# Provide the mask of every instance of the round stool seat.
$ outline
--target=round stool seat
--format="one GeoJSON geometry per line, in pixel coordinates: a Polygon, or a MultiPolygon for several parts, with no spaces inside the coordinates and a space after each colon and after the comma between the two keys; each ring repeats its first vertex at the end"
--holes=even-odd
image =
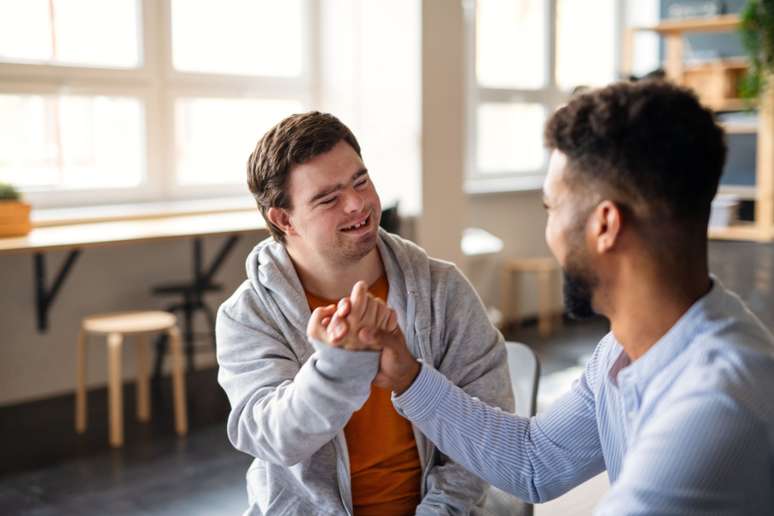
{"type": "Polygon", "coordinates": [[[109,334],[113,333],[128,334],[156,332],[168,330],[176,325],[176,318],[173,314],[163,311],[130,311],[95,315],[84,318],[82,324],[83,330],[93,333],[109,334]]]}

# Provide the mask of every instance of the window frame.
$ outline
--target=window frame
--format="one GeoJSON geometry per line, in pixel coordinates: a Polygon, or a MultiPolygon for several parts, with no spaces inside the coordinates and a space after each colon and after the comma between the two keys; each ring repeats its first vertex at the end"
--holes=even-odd
{"type": "Polygon", "coordinates": [[[25,198],[37,207],[46,208],[141,202],[153,202],[243,195],[248,194],[244,183],[229,183],[198,185],[177,184],[174,156],[175,136],[175,103],[179,98],[198,97],[233,99],[289,99],[298,101],[304,106],[313,106],[318,95],[319,12],[316,0],[302,0],[302,32],[304,36],[301,73],[298,77],[275,77],[201,73],[174,70],[172,58],[172,31],[171,0],[136,0],[139,12],[138,27],[139,67],[129,69],[9,62],[0,60],[0,94],[33,94],[116,95],[138,98],[144,108],[145,180],[137,187],[23,191],[25,198]]]}
{"type": "MultiPolygon", "coordinates": [[[[481,194],[514,191],[531,191],[541,189],[547,171],[548,152],[542,166],[536,169],[524,171],[505,170],[497,172],[481,172],[478,167],[477,145],[478,141],[478,109],[480,105],[490,103],[532,103],[541,105],[545,111],[547,119],[560,105],[566,102],[570,92],[561,88],[558,84],[556,70],[558,46],[557,27],[558,0],[544,0],[546,12],[545,27],[546,60],[544,67],[546,82],[541,89],[497,88],[483,86],[478,83],[476,56],[476,12],[478,0],[463,0],[465,11],[465,28],[466,110],[466,157],[464,190],[470,194],[481,194]]],[[[622,2],[616,1],[613,15],[614,23],[614,39],[620,43],[624,20],[622,2]]],[[[620,70],[620,45],[615,45],[614,50],[614,61],[620,70]]]]}

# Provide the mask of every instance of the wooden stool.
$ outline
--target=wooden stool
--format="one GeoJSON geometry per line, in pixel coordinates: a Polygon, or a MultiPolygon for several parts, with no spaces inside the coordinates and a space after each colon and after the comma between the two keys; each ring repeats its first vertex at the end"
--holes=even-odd
{"type": "Polygon", "coordinates": [[[187,431],[186,397],[183,370],[183,359],[180,332],[176,324],[176,317],[168,312],[158,311],[134,311],[96,315],[85,318],[82,322],[77,345],[77,378],[75,420],[75,431],[82,434],[86,429],[86,339],[89,334],[106,335],[108,348],[109,390],[109,412],[110,446],[119,447],[123,445],[123,408],[121,367],[122,345],[125,336],[135,336],[137,341],[137,378],[136,382],[137,402],[137,419],[144,422],[150,420],[150,400],[148,334],[164,332],[168,335],[173,358],[172,372],[175,426],[178,435],[185,435],[187,431]]]}
{"type": "Polygon", "coordinates": [[[519,315],[518,304],[512,303],[514,295],[518,297],[519,293],[519,275],[514,282],[514,273],[536,273],[538,282],[538,331],[541,338],[550,335],[553,329],[553,319],[552,304],[555,288],[554,279],[559,268],[554,258],[525,258],[523,259],[512,259],[504,262],[501,289],[501,309],[503,313],[504,328],[512,320],[518,321],[519,315]]]}

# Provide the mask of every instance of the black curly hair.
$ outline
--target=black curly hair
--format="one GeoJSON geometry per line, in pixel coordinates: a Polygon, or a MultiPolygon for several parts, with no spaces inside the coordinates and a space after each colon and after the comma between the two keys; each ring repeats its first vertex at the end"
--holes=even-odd
{"type": "Polygon", "coordinates": [[[569,103],[556,111],[547,123],[544,135],[546,147],[562,152],[568,159],[569,180],[595,190],[628,208],[644,223],[659,224],[668,223],[673,226],[699,228],[706,234],[711,202],[717,191],[727,152],[724,134],[711,111],[701,106],[695,94],[690,90],[662,80],[648,80],[635,83],[621,82],[574,97],[569,103]]]}

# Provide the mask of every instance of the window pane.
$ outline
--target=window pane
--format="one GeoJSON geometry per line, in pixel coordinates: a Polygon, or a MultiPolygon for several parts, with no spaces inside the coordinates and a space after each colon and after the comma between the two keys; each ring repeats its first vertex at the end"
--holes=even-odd
{"type": "Polygon", "coordinates": [[[143,111],[141,101],[133,98],[89,96],[0,95],[0,181],[10,182],[24,189],[77,189],[130,187],[139,185],[144,177],[143,111]]]}
{"type": "Polygon", "coordinates": [[[245,169],[247,160],[259,138],[271,127],[287,116],[302,111],[300,102],[284,100],[260,100],[205,98],[183,98],[175,102],[177,180],[181,184],[192,184],[242,183],[246,182],[245,169]]]}
{"type": "Polygon", "coordinates": [[[216,2],[201,0],[172,0],[172,23],[173,63],[176,69],[184,71],[267,76],[300,76],[302,65],[302,46],[304,39],[302,0],[223,0],[216,2]]]}
{"type": "Polygon", "coordinates": [[[0,0],[0,59],[5,61],[115,67],[136,67],[139,63],[139,12],[137,0],[4,0],[0,0]]]}
{"type": "Polygon", "coordinates": [[[485,173],[529,172],[543,168],[546,154],[542,142],[543,127],[545,120],[545,109],[540,104],[510,104],[489,103],[478,106],[478,140],[477,150],[478,172],[485,173]]]}
{"type": "Polygon", "coordinates": [[[557,82],[562,89],[571,90],[577,86],[602,86],[614,80],[616,68],[615,59],[615,32],[616,0],[588,0],[581,2],[577,0],[557,0],[557,63],[556,67],[557,82]]]}
{"type": "MultiPolygon", "coordinates": [[[[648,31],[635,31],[633,40],[630,73],[637,76],[641,76],[660,68],[660,36],[656,33],[648,31]]],[[[645,27],[655,25],[660,21],[661,0],[625,0],[624,7],[626,18],[625,23],[627,27],[645,27]]]]}
{"type": "Polygon", "coordinates": [[[547,60],[546,39],[546,0],[479,0],[477,4],[476,47],[476,61],[478,82],[481,86],[497,88],[540,89],[546,82],[546,64],[547,60]]]}

